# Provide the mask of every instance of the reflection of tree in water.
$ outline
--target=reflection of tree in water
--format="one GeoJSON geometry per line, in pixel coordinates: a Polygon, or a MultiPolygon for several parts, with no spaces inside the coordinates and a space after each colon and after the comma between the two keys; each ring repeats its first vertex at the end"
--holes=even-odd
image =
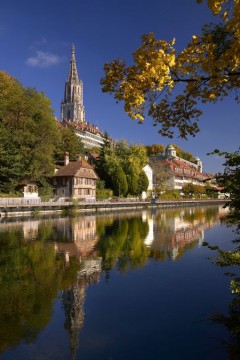
{"type": "Polygon", "coordinates": [[[110,270],[116,264],[117,268],[122,271],[126,271],[130,268],[134,268],[139,266],[143,266],[147,260],[149,251],[144,242],[144,240],[148,233],[148,223],[142,221],[141,216],[137,217],[133,217],[128,219],[114,219],[111,225],[106,227],[104,232],[100,236],[97,248],[99,254],[102,258],[104,270],[110,270]]]}
{"type": "Polygon", "coordinates": [[[116,265],[116,269],[126,271],[130,268],[144,265],[149,257],[159,260],[165,260],[166,258],[177,259],[181,257],[186,251],[191,249],[198,244],[202,244],[204,237],[204,230],[213,226],[219,221],[220,211],[220,207],[207,207],[203,209],[198,208],[187,208],[158,210],[154,212],[144,212],[143,218],[136,214],[132,216],[130,214],[117,217],[111,216],[98,220],[97,228],[97,232],[99,236],[99,241],[96,248],[103,260],[103,269],[106,271],[111,269],[116,265]]]}
{"type": "Polygon", "coordinates": [[[217,207],[205,207],[203,208],[195,208],[186,210],[183,216],[183,220],[192,223],[198,221],[198,223],[204,222],[202,223],[210,223],[213,221],[215,221],[219,214],[219,208],[217,207]]]}
{"type": "Polygon", "coordinates": [[[0,289],[1,293],[0,300],[0,340],[1,338],[0,353],[11,347],[16,346],[21,342],[33,342],[41,331],[46,327],[52,315],[52,309],[53,303],[60,289],[67,288],[74,282],[80,264],[73,259],[70,260],[70,265],[71,271],[65,268],[64,263],[65,260],[63,256],[56,256],[55,250],[53,245],[38,241],[27,241],[22,238],[22,228],[20,227],[11,233],[7,232],[0,233],[0,289]]]}
{"type": "Polygon", "coordinates": [[[228,355],[228,360],[235,360],[240,359],[240,298],[236,298],[231,301],[229,308],[229,316],[221,313],[217,313],[210,315],[210,320],[214,322],[222,325],[226,327],[229,332],[229,340],[222,340],[222,343],[228,355]]]}
{"type": "MultiPolygon", "coordinates": [[[[229,310],[228,314],[218,313],[214,313],[209,316],[210,320],[215,323],[223,325],[227,329],[229,333],[229,338],[226,340],[222,340],[222,343],[228,355],[228,360],[235,360],[240,359],[240,252],[239,254],[240,248],[239,244],[240,242],[240,224],[234,231],[237,237],[232,243],[238,244],[233,251],[225,251],[216,246],[209,246],[209,248],[213,250],[217,250],[218,254],[217,258],[213,262],[218,266],[226,268],[230,267],[230,271],[224,274],[230,278],[230,288],[233,298],[230,303],[228,308],[229,310]]],[[[226,219],[231,221],[231,215],[226,219]]],[[[206,242],[205,245],[209,245],[206,242]]]]}
{"type": "MultiPolygon", "coordinates": [[[[118,215],[101,216],[95,221],[95,217],[87,217],[80,220],[62,219],[25,222],[21,225],[11,226],[11,232],[0,230],[0,324],[0,352],[17,345],[21,342],[33,342],[51,319],[53,303],[59,291],[62,290],[62,301],[66,318],[65,327],[70,333],[71,351],[74,358],[78,344],[79,332],[84,323],[84,304],[87,287],[96,281],[101,270],[97,264],[101,263],[97,256],[101,256],[103,260],[103,268],[106,272],[114,267],[121,271],[142,266],[146,263],[149,255],[160,260],[169,255],[175,241],[179,240],[177,245],[185,243],[177,235],[181,234],[181,221],[185,213],[177,210],[171,211],[164,210],[152,215],[147,212],[146,221],[143,221],[141,212],[129,215],[125,213],[118,215]],[[152,224],[154,228],[151,247],[144,244],[152,224]],[[79,271],[79,263],[74,254],[79,254],[78,260],[84,258],[84,267],[79,271]],[[180,221],[171,221],[178,216],[180,221]],[[68,256],[68,266],[66,262],[66,252],[68,256]],[[148,221],[148,215],[152,221],[148,221]],[[76,281],[78,271],[78,281],[76,281]]],[[[178,249],[179,256],[194,243],[190,242],[178,249]]],[[[212,216],[209,210],[208,219],[212,216]]]]}
{"type": "Polygon", "coordinates": [[[29,343],[35,341],[39,334],[47,325],[51,318],[53,304],[59,292],[63,293],[63,302],[66,315],[65,327],[70,331],[71,350],[73,355],[77,346],[78,336],[78,330],[83,326],[84,314],[83,310],[86,288],[89,284],[97,281],[101,268],[101,262],[98,258],[90,260],[89,256],[95,256],[93,247],[97,239],[96,234],[96,224],[95,217],[87,216],[78,221],[66,218],[30,220],[18,223],[14,222],[2,224],[0,231],[0,289],[1,293],[0,300],[0,337],[1,341],[0,353],[11,347],[16,346],[21,342],[29,343]],[[79,264],[79,258],[74,255],[80,255],[80,259],[86,256],[83,264],[79,264]],[[79,279],[76,284],[77,274],[79,279]]]}

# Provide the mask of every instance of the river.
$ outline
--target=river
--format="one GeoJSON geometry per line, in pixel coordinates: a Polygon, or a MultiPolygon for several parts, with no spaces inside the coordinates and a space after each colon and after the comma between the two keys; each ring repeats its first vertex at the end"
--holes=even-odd
{"type": "Polygon", "coordinates": [[[0,224],[0,359],[41,360],[59,360],[63,359],[90,360],[129,360],[172,360],[176,359],[213,360],[227,359],[227,355],[222,342],[229,336],[225,328],[212,322],[209,316],[214,313],[227,313],[231,295],[229,288],[229,279],[223,274],[226,270],[216,266],[209,257],[215,256],[215,252],[204,246],[204,242],[226,249],[231,247],[232,230],[227,227],[224,221],[226,210],[221,206],[210,206],[162,210],[122,212],[71,217],[43,217],[27,219],[1,219],[0,224]]]}

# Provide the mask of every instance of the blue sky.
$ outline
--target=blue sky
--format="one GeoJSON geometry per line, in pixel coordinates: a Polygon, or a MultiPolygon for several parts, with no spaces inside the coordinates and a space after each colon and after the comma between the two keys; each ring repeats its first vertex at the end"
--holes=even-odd
{"type": "Polygon", "coordinates": [[[67,77],[72,46],[74,42],[79,77],[84,82],[84,102],[86,114],[86,120],[97,125],[101,130],[106,131],[115,139],[125,139],[129,142],[145,144],[161,143],[165,145],[175,143],[203,160],[205,172],[215,172],[220,170],[223,159],[205,155],[216,148],[225,151],[235,151],[239,146],[240,129],[239,118],[239,107],[231,96],[217,105],[207,105],[203,107],[204,112],[200,124],[201,131],[197,136],[186,141],[176,138],[171,140],[161,137],[153,126],[151,119],[147,119],[143,125],[139,125],[125,114],[121,103],[117,104],[111,95],[102,93],[99,82],[103,74],[103,67],[104,63],[119,57],[131,61],[131,54],[140,44],[141,35],[150,32],[154,32],[157,38],[170,40],[175,36],[177,48],[180,50],[191,40],[191,36],[200,32],[202,25],[215,20],[205,4],[198,5],[195,0],[147,0],[41,0],[9,0],[1,4],[0,19],[0,68],[15,77],[25,86],[35,87],[39,91],[43,91],[51,100],[56,117],[60,118],[60,106],[64,92],[64,83],[67,77]]]}

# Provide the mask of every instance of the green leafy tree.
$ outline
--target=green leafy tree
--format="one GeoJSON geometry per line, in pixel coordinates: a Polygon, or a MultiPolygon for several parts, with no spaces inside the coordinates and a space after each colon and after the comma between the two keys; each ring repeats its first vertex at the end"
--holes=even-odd
{"type": "Polygon", "coordinates": [[[146,192],[148,189],[149,183],[148,178],[144,171],[142,170],[139,175],[138,180],[138,188],[137,193],[139,196],[142,192],[146,192]]]}
{"type": "Polygon", "coordinates": [[[106,189],[105,186],[105,182],[102,180],[97,180],[97,184],[96,195],[97,200],[101,200],[111,198],[113,194],[113,191],[110,189],[106,189]]]}
{"type": "Polygon", "coordinates": [[[143,145],[133,144],[128,145],[126,141],[123,140],[116,142],[113,147],[108,140],[102,147],[100,153],[96,166],[96,170],[100,178],[105,181],[105,186],[113,190],[115,195],[119,195],[120,192],[124,197],[128,194],[137,195],[138,191],[138,184],[139,176],[144,166],[147,162],[146,148],[143,145]],[[120,181],[118,178],[118,173],[120,177],[120,181]]]}
{"type": "Polygon", "coordinates": [[[115,195],[120,196],[120,195],[124,196],[127,194],[128,190],[128,185],[127,178],[121,166],[117,166],[112,174],[113,184],[113,190],[115,195]]]}
{"type": "Polygon", "coordinates": [[[154,144],[150,145],[147,145],[145,146],[147,153],[148,158],[150,156],[155,156],[159,154],[160,152],[160,154],[164,153],[165,149],[164,145],[160,144],[154,144]]]}
{"type": "Polygon", "coordinates": [[[195,186],[191,183],[187,183],[189,184],[185,184],[182,188],[182,192],[184,193],[186,197],[191,197],[195,195],[195,186]]]}
{"type": "Polygon", "coordinates": [[[207,197],[212,198],[216,198],[217,196],[217,192],[215,187],[208,185],[206,185],[205,188],[205,192],[207,196],[207,197]]]}
{"type": "Polygon", "coordinates": [[[68,152],[69,154],[70,160],[75,160],[77,155],[82,154],[84,154],[85,151],[84,146],[81,140],[75,133],[73,129],[71,128],[63,127],[59,122],[59,127],[58,127],[60,135],[60,140],[57,147],[55,151],[55,157],[58,159],[62,159],[65,153],[68,152]]]}
{"type": "Polygon", "coordinates": [[[160,197],[163,199],[174,200],[181,198],[180,197],[180,195],[179,190],[165,190],[163,194],[162,193],[160,197]]]}
{"type": "Polygon", "coordinates": [[[128,189],[128,193],[132,195],[137,195],[138,193],[138,185],[139,175],[138,175],[134,172],[132,172],[127,175],[128,189]]]}
{"type": "Polygon", "coordinates": [[[193,155],[191,153],[184,151],[182,151],[181,157],[184,159],[193,163],[195,163],[195,159],[193,155]]]}
{"type": "Polygon", "coordinates": [[[197,198],[202,198],[200,197],[206,194],[206,190],[204,186],[192,184],[193,183],[188,183],[183,186],[181,191],[185,194],[186,197],[190,197],[195,196],[197,198]]]}
{"type": "Polygon", "coordinates": [[[216,175],[217,183],[224,188],[224,192],[229,193],[230,195],[231,201],[228,205],[230,206],[231,210],[231,216],[234,220],[236,222],[240,225],[240,220],[239,222],[240,216],[240,149],[233,153],[227,152],[220,152],[219,150],[215,150],[214,153],[225,158],[224,166],[225,166],[224,172],[216,175]]]}
{"type": "Polygon", "coordinates": [[[194,192],[195,196],[198,198],[200,198],[206,194],[206,191],[204,186],[199,185],[195,185],[194,192]]]}
{"type": "Polygon", "coordinates": [[[114,151],[111,144],[107,138],[106,138],[103,145],[100,150],[99,156],[97,160],[95,169],[100,179],[104,181],[106,189],[107,188],[113,189],[112,188],[112,179],[111,175],[115,167],[114,164],[114,160],[110,161],[114,158],[114,151]]]}
{"type": "Polygon", "coordinates": [[[153,171],[153,176],[154,190],[157,196],[161,195],[161,193],[169,189],[169,185],[168,183],[171,176],[169,169],[169,168],[166,167],[162,165],[158,159],[154,157],[150,158],[150,166],[152,167],[153,171]]]}
{"type": "Polygon", "coordinates": [[[38,93],[35,89],[25,88],[15,79],[3,71],[0,71],[0,138],[1,136],[0,147],[1,160],[0,169],[0,192],[13,192],[19,180],[24,179],[39,179],[53,175],[54,171],[54,152],[59,140],[59,134],[57,125],[50,104],[50,100],[42,93],[38,93]]]}
{"type": "Polygon", "coordinates": [[[122,140],[118,142],[117,141],[114,147],[114,153],[115,155],[118,159],[126,174],[133,171],[137,174],[139,174],[142,169],[147,162],[147,157],[146,150],[145,146],[139,144],[135,144],[131,143],[129,146],[125,140],[122,140]]]}
{"type": "Polygon", "coordinates": [[[176,154],[177,156],[186,160],[194,163],[195,161],[194,157],[191,153],[187,152],[186,152],[179,146],[175,144],[173,144],[174,147],[176,151],[176,154]]]}

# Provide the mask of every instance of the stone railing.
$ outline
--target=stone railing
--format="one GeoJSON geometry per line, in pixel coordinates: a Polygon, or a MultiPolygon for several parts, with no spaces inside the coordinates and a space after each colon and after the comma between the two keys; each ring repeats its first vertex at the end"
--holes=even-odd
{"type": "Polygon", "coordinates": [[[17,205],[15,206],[22,205],[37,205],[41,203],[41,198],[21,198],[0,198],[0,206],[12,206],[17,205]]]}

